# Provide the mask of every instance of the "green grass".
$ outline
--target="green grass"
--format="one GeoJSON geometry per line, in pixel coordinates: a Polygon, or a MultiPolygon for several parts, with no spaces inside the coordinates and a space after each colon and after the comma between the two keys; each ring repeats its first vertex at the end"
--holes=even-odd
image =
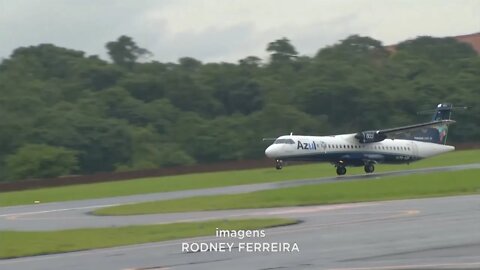
{"type": "MultiPolygon", "coordinates": [[[[26,204],[32,204],[35,200],[43,203],[51,202],[99,198],[170,191],[227,186],[258,183],[331,176],[335,176],[335,168],[329,164],[320,163],[287,167],[280,171],[274,170],[272,161],[272,168],[208,173],[137,179],[121,181],[48,188],[0,193],[0,206],[6,206],[26,204]]],[[[375,167],[377,171],[401,170],[428,167],[460,164],[480,162],[480,150],[470,150],[468,151],[457,151],[408,165],[379,165],[375,167]]],[[[349,168],[347,174],[363,174],[363,168],[349,168]]]]}
{"type": "Polygon", "coordinates": [[[0,231],[0,237],[1,241],[0,250],[0,259],[27,256],[49,254],[118,246],[185,238],[200,236],[214,236],[216,228],[227,230],[240,230],[238,229],[250,230],[294,224],[298,222],[292,219],[272,218],[274,219],[250,219],[228,220],[216,220],[205,222],[179,223],[108,228],[82,229],[68,230],[48,232],[43,232],[33,231],[29,232],[11,231],[0,231]]]}
{"type": "Polygon", "coordinates": [[[470,170],[392,177],[381,179],[367,180],[321,184],[254,192],[241,194],[227,195],[205,196],[171,200],[159,201],[125,205],[100,209],[93,213],[100,215],[127,215],[178,212],[255,208],[310,205],[370,201],[415,198],[480,193],[480,169],[470,170]]]}

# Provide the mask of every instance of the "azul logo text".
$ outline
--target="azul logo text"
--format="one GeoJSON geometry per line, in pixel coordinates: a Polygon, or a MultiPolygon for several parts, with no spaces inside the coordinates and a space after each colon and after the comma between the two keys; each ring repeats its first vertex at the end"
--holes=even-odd
{"type": "Polygon", "coordinates": [[[303,143],[300,141],[298,141],[297,144],[297,149],[312,150],[316,150],[317,148],[316,149],[316,144],[315,142],[309,143],[303,143]]]}

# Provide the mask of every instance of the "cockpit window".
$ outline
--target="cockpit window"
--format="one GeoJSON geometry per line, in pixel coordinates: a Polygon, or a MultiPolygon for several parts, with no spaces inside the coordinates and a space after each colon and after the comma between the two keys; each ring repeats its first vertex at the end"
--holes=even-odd
{"type": "Polygon", "coordinates": [[[291,139],[279,139],[275,140],[274,144],[295,144],[295,142],[291,139]]]}

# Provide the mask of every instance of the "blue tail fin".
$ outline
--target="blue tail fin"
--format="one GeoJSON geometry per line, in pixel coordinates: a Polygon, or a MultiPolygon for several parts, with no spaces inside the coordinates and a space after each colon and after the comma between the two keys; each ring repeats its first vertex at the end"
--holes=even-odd
{"type": "MultiPolygon", "coordinates": [[[[446,142],[448,131],[448,124],[440,124],[434,127],[424,128],[419,130],[413,134],[413,140],[428,142],[440,144],[446,144],[446,142]]],[[[453,108],[452,104],[446,103],[438,104],[434,111],[431,121],[450,120],[452,108],[453,108]]],[[[425,111],[428,112],[432,111],[425,111]]]]}
{"type": "Polygon", "coordinates": [[[437,104],[437,107],[433,110],[418,112],[418,114],[423,114],[427,113],[429,114],[434,113],[430,122],[424,123],[417,125],[413,125],[411,129],[407,129],[404,133],[400,133],[394,138],[412,140],[440,144],[446,144],[447,137],[448,131],[448,125],[456,122],[450,119],[453,110],[463,109],[467,109],[467,107],[453,107],[453,105],[448,103],[437,104]]]}

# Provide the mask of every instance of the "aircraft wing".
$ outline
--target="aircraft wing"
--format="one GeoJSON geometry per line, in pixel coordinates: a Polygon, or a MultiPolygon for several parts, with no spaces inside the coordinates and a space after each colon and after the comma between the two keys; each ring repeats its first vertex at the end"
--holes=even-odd
{"type": "Polygon", "coordinates": [[[387,129],[372,131],[363,131],[356,134],[355,137],[359,142],[363,143],[367,143],[378,142],[383,140],[389,137],[394,137],[399,134],[408,132],[416,130],[423,128],[431,128],[436,127],[440,125],[448,125],[456,122],[453,120],[440,120],[424,123],[400,127],[387,129]]]}

